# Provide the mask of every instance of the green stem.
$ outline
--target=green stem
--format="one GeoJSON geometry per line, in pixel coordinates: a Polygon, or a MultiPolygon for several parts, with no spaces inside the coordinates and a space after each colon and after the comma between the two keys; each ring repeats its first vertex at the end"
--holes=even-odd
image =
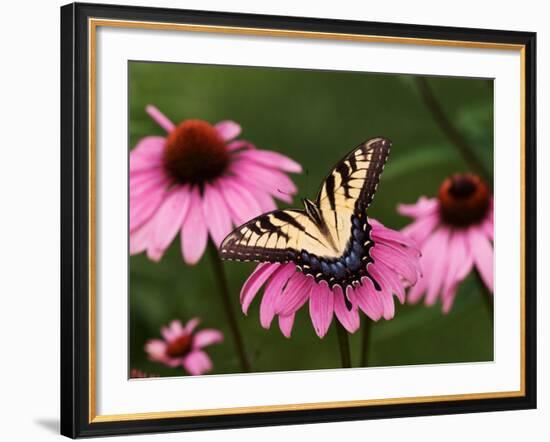
{"type": "Polygon", "coordinates": [[[335,321],[335,325],[337,332],[340,350],[341,362],[343,368],[351,368],[351,360],[349,342],[349,336],[347,331],[337,319],[335,321]]]}
{"type": "Polygon", "coordinates": [[[365,321],[362,327],[362,337],[361,354],[360,367],[364,367],[368,366],[368,353],[370,341],[371,331],[373,321],[369,318],[365,316],[365,321]]]}
{"type": "Polygon", "coordinates": [[[250,372],[250,365],[239,328],[237,319],[235,315],[231,301],[231,296],[223,264],[220,258],[216,246],[210,241],[208,246],[215,277],[217,280],[223,304],[229,326],[234,342],[243,372],[250,372]]]}
{"type": "Polygon", "coordinates": [[[492,183],[492,175],[483,164],[476,156],[474,151],[458,129],[456,129],[452,122],[447,116],[429,85],[427,80],[423,77],[415,77],[416,84],[425,103],[442,132],[457,150],[471,169],[482,177],[490,186],[492,183]]]}

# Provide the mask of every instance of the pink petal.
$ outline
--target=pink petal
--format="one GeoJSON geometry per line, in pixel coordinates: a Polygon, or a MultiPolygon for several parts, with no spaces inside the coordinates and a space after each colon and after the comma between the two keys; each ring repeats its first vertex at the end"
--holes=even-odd
{"type": "Polygon", "coordinates": [[[250,161],[241,160],[239,161],[234,161],[231,166],[232,171],[250,186],[256,187],[269,193],[276,198],[288,203],[292,203],[292,195],[297,192],[297,188],[287,175],[277,170],[258,165],[250,161]]]}
{"type": "Polygon", "coordinates": [[[174,131],[175,127],[174,123],[171,121],[161,112],[153,105],[149,105],[146,107],[146,111],[153,120],[161,127],[168,132],[174,131]]]}
{"type": "Polygon", "coordinates": [[[448,267],[448,253],[450,230],[447,228],[441,227],[430,239],[426,245],[426,259],[423,265],[423,270],[425,275],[428,279],[426,296],[425,301],[427,305],[433,305],[436,301],[439,294],[442,289],[443,283],[448,267]]]}
{"type": "Polygon", "coordinates": [[[183,221],[180,235],[182,252],[185,263],[192,265],[197,263],[202,256],[206,247],[208,239],[208,233],[202,209],[202,203],[197,186],[193,187],[189,193],[189,206],[186,217],[183,221]]]}
{"type": "Polygon", "coordinates": [[[232,229],[230,213],[225,201],[221,193],[216,186],[207,183],[204,188],[203,201],[203,211],[207,226],[215,245],[218,247],[226,236],[230,233],[232,229]]]}
{"type": "Polygon", "coordinates": [[[322,281],[314,286],[310,295],[309,310],[311,319],[316,333],[320,338],[323,338],[327,332],[330,326],[332,320],[334,308],[334,294],[329,288],[326,282],[322,281]]]}
{"type": "Polygon", "coordinates": [[[214,126],[218,133],[221,138],[225,141],[229,141],[233,139],[238,136],[241,132],[241,126],[235,122],[230,120],[226,120],[218,123],[214,126]]]}
{"type": "Polygon", "coordinates": [[[262,286],[273,274],[279,268],[280,264],[264,263],[260,263],[246,281],[243,286],[240,293],[240,300],[242,307],[243,313],[246,314],[251,303],[262,286]]]}
{"type": "Polygon", "coordinates": [[[152,261],[155,262],[159,262],[164,254],[164,250],[152,247],[151,243],[150,243],[146,253],[148,258],[152,261]]]}
{"type": "Polygon", "coordinates": [[[411,238],[421,247],[425,244],[424,243],[437,227],[441,221],[438,213],[434,213],[418,219],[401,230],[402,234],[411,238]]]}
{"type": "Polygon", "coordinates": [[[405,301],[405,294],[403,285],[394,271],[388,267],[383,263],[379,261],[374,263],[373,265],[376,269],[383,277],[386,281],[389,286],[391,292],[396,295],[402,305],[405,301]]]}
{"type": "Polygon", "coordinates": [[[273,275],[266,286],[260,307],[260,322],[263,328],[268,329],[275,314],[275,308],[279,298],[281,296],[283,287],[285,286],[289,279],[296,271],[296,266],[291,263],[281,265],[273,275]]]}
{"type": "Polygon", "coordinates": [[[489,290],[492,292],[494,291],[493,270],[493,247],[489,240],[480,230],[477,226],[473,226],[468,231],[469,244],[475,264],[483,281],[489,290]]]}
{"type": "Polygon", "coordinates": [[[450,294],[455,292],[457,286],[461,281],[465,275],[460,275],[461,268],[464,266],[464,262],[468,260],[468,252],[466,246],[467,238],[461,231],[456,230],[451,233],[448,250],[448,263],[446,275],[444,277],[442,292],[442,300],[444,301],[450,294]]]}
{"type": "MultiPolygon", "coordinates": [[[[442,260],[441,251],[442,248],[440,242],[442,235],[441,230],[449,230],[446,228],[440,228],[431,237],[430,235],[422,249],[422,255],[420,259],[420,266],[423,276],[409,292],[408,297],[409,302],[416,303],[427,289],[430,284],[432,284],[432,291],[436,288],[434,283],[432,282],[433,274],[432,266],[433,266],[435,262],[442,260]]],[[[437,283],[441,284],[442,271],[439,273],[437,283]]]]}
{"type": "Polygon", "coordinates": [[[280,170],[293,173],[299,173],[303,170],[300,164],[286,156],[279,153],[266,150],[247,150],[238,154],[239,158],[253,161],[263,166],[280,169],[280,170]]]}
{"type": "Polygon", "coordinates": [[[354,288],[354,295],[357,302],[362,311],[371,319],[374,321],[378,321],[382,317],[383,311],[383,305],[370,278],[364,277],[361,279],[362,285],[354,288]]]}
{"type": "Polygon", "coordinates": [[[146,342],[145,351],[148,355],[151,360],[164,362],[166,353],[167,343],[159,339],[152,339],[146,342]]]}
{"type": "Polygon", "coordinates": [[[438,202],[436,198],[429,199],[425,197],[420,197],[416,204],[399,204],[397,208],[398,213],[402,215],[411,217],[416,218],[420,218],[432,214],[438,210],[438,202]]]}
{"type": "Polygon", "coordinates": [[[166,341],[172,341],[187,333],[179,320],[172,320],[169,325],[161,328],[161,333],[163,337],[166,341]]]}
{"type": "Polygon", "coordinates": [[[148,136],[141,139],[136,146],[130,153],[130,174],[133,174],[137,172],[146,171],[162,166],[162,159],[164,150],[164,146],[166,141],[164,137],[156,136],[148,136]]]}
{"type": "Polygon", "coordinates": [[[180,320],[172,320],[169,325],[173,335],[178,336],[185,333],[185,329],[182,324],[180,320]]]}
{"type": "Polygon", "coordinates": [[[220,189],[231,213],[235,224],[240,225],[262,214],[262,209],[252,194],[247,189],[242,186],[234,178],[226,178],[221,181],[220,189]]]}
{"type": "Polygon", "coordinates": [[[170,183],[167,177],[162,170],[156,169],[150,169],[150,170],[135,174],[129,176],[130,204],[136,204],[143,200],[143,197],[148,195],[152,192],[156,191],[159,189],[164,190],[170,187],[170,183]]]}
{"type": "Polygon", "coordinates": [[[130,155],[130,161],[133,156],[157,156],[162,153],[166,139],[165,137],[159,136],[146,136],[138,141],[135,147],[131,150],[130,155]]]}
{"type": "Polygon", "coordinates": [[[172,358],[167,356],[165,361],[163,361],[164,364],[170,367],[174,368],[182,365],[183,363],[183,359],[182,357],[172,358]]]}
{"type": "Polygon", "coordinates": [[[395,314],[395,307],[391,288],[386,280],[385,276],[378,270],[380,269],[371,263],[368,267],[368,272],[380,286],[380,290],[377,290],[376,292],[382,304],[383,308],[383,315],[384,319],[389,320],[393,318],[395,314]]]}
{"type": "Polygon", "coordinates": [[[284,289],[277,303],[275,312],[282,316],[287,316],[292,314],[299,310],[308,299],[313,285],[315,284],[313,278],[306,276],[300,272],[296,272],[284,289]]]}
{"type": "Polygon", "coordinates": [[[174,336],[170,327],[164,326],[162,327],[161,328],[161,334],[166,341],[172,341],[178,337],[176,336],[174,336]]]}
{"type": "Polygon", "coordinates": [[[456,285],[443,297],[442,302],[442,310],[444,314],[448,314],[450,311],[453,305],[456,295],[457,288],[458,286],[456,285]]]}
{"type": "Polygon", "coordinates": [[[157,211],[154,218],[150,248],[153,250],[158,250],[162,255],[180,230],[184,219],[188,211],[190,200],[188,186],[181,186],[170,191],[157,211]]]}
{"type": "Polygon", "coordinates": [[[425,276],[421,276],[413,287],[409,290],[407,298],[407,302],[413,304],[417,303],[422,297],[426,290],[428,280],[425,276]]]}
{"type": "Polygon", "coordinates": [[[159,184],[151,188],[138,199],[134,195],[130,194],[129,221],[129,227],[131,231],[137,228],[150,219],[154,214],[163,201],[166,195],[166,192],[164,183],[159,183],[159,184]]]}
{"type": "Polygon", "coordinates": [[[494,240],[494,224],[492,219],[488,218],[481,224],[481,229],[484,235],[488,237],[490,240],[494,240]]]}
{"type": "Polygon", "coordinates": [[[291,314],[287,316],[279,316],[279,326],[282,333],[286,338],[290,338],[295,316],[295,314],[291,314]]]}
{"type": "Polygon", "coordinates": [[[412,284],[416,283],[419,271],[418,263],[418,259],[409,257],[405,252],[395,247],[388,247],[387,245],[379,243],[375,243],[375,245],[371,250],[371,255],[377,263],[379,261],[381,262],[398,274],[402,276],[412,284]]]}
{"type": "Polygon", "coordinates": [[[494,240],[494,210],[492,198],[490,204],[490,205],[487,213],[485,218],[482,222],[481,224],[481,228],[483,232],[490,240],[494,240]]]}
{"type": "MultiPolygon", "coordinates": [[[[277,209],[276,204],[274,200],[270,195],[270,194],[262,190],[249,188],[248,189],[258,203],[261,209],[261,212],[264,213],[270,212],[277,209]]],[[[244,184],[244,186],[249,186],[248,184],[244,184]]]]}
{"type": "Polygon", "coordinates": [[[151,219],[151,221],[143,223],[142,225],[130,232],[129,245],[129,251],[130,255],[138,254],[146,250],[149,244],[150,240],[153,223],[151,219]]]}
{"type": "Polygon", "coordinates": [[[334,294],[334,311],[338,319],[343,326],[349,333],[353,333],[359,329],[360,324],[360,320],[357,307],[356,305],[353,305],[351,310],[348,310],[344,299],[344,295],[340,286],[335,286],[332,290],[334,294]]]}
{"type": "Polygon", "coordinates": [[[198,349],[214,344],[219,343],[223,341],[223,334],[219,330],[211,329],[203,329],[195,334],[193,337],[193,348],[198,349]]]}
{"type": "Polygon", "coordinates": [[[187,355],[183,360],[183,365],[186,370],[192,375],[201,375],[212,370],[213,365],[209,357],[204,351],[198,350],[194,350],[187,355]]]}
{"type": "Polygon", "coordinates": [[[187,323],[184,328],[184,332],[188,334],[191,334],[198,325],[199,325],[200,321],[198,318],[191,318],[187,323]]]}
{"type": "Polygon", "coordinates": [[[234,152],[242,150],[248,150],[248,149],[252,150],[256,148],[253,144],[248,141],[244,140],[236,140],[230,142],[226,145],[226,149],[229,151],[234,152]]]}
{"type": "Polygon", "coordinates": [[[385,227],[374,219],[370,218],[369,223],[372,227],[371,234],[371,238],[376,241],[379,240],[379,242],[391,242],[398,246],[404,246],[418,251],[418,244],[413,240],[402,233],[398,231],[391,229],[385,227]]]}

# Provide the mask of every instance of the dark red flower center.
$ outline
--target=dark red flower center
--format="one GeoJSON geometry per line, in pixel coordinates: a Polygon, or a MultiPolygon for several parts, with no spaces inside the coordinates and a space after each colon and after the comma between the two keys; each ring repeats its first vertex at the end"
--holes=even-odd
{"type": "Polygon", "coordinates": [[[176,182],[181,183],[201,184],[212,180],[223,174],[229,162],[229,154],[222,139],[214,127],[206,121],[194,119],[195,120],[186,120],[181,123],[168,135],[165,146],[163,159],[166,170],[176,182]]]}
{"type": "Polygon", "coordinates": [[[440,187],[438,197],[440,204],[440,211],[442,219],[449,224],[456,226],[464,227],[481,221],[485,217],[490,204],[490,192],[487,186],[477,175],[471,174],[455,174],[444,181],[440,187]]]}
{"type": "Polygon", "coordinates": [[[190,349],[191,345],[191,335],[183,335],[178,338],[174,340],[167,345],[166,352],[167,356],[174,358],[183,356],[187,354],[190,349]]]}

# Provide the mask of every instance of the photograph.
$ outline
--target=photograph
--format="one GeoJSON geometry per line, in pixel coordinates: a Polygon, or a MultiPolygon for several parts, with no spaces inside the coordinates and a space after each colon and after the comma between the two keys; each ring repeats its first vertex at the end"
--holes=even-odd
{"type": "Polygon", "coordinates": [[[494,360],[493,297],[493,236],[494,79],[367,72],[159,62],[128,60],[128,130],[129,378],[167,377],[485,362],[494,360]]]}

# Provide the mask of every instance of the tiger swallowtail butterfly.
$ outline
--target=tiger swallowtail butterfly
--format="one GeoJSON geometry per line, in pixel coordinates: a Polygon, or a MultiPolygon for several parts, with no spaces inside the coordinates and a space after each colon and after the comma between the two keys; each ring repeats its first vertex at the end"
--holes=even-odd
{"type": "Polygon", "coordinates": [[[225,238],[220,247],[221,258],[229,260],[279,263],[294,262],[300,272],[314,277],[317,282],[324,280],[332,287],[339,285],[344,289],[349,285],[359,284],[362,277],[368,276],[377,286],[376,282],[368,273],[367,267],[372,260],[369,251],[373,244],[370,235],[371,228],[367,218],[367,210],[373,198],[391,146],[390,140],[379,137],[363,142],[339,161],[323,182],[315,201],[303,199],[304,209],[291,209],[277,210],[258,216],[237,228],[225,238]]]}

